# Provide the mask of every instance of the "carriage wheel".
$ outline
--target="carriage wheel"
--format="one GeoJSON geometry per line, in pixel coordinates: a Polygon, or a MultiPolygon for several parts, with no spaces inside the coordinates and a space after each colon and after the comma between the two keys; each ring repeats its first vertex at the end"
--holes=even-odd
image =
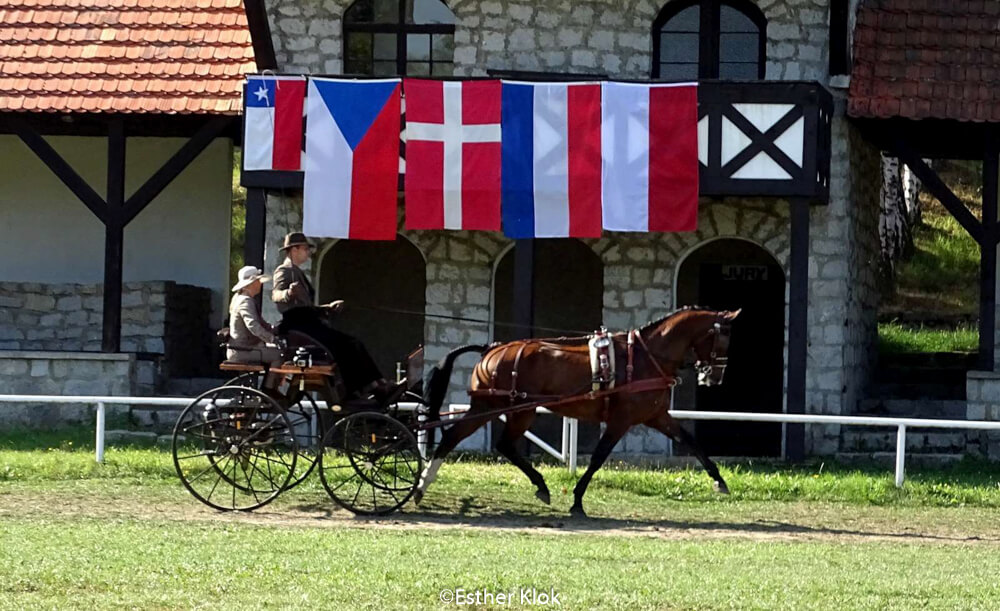
{"type": "Polygon", "coordinates": [[[417,442],[411,431],[400,421],[377,412],[359,412],[342,418],[327,433],[320,461],[320,475],[324,488],[338,505],[356,514],[369,515],[385,515],[402,507],[415,491],[422,465],[417,442]]]}
{"type": "MultiPolygon", "coordinates": [[[[291,489],[303,482],[315,468],[325,432],[325,420],[318,406],[309,394],[297,394],[295,402],[289,405],[278,396],[278,401],[284,406],[295,432],[297,447],[297,459],[293,475],[285,489],[291,489]]],[[[261,390],[265,374],[257,372],[248,372],[239,375],[226,382],[225,386],[245,386],[261,390]]]]}
{"type": "Polygon", "coordinates": [[[295,470],[297,447],[293,425],[284,409],[263,392],[246,386],[223,386],[209,391],[196,398],[181,414],[174,428],[172,449],[175,468],[184,486],[199,500],[209,506],[223,511],[256,509],[273,500],[288,484],[295,470]]]}

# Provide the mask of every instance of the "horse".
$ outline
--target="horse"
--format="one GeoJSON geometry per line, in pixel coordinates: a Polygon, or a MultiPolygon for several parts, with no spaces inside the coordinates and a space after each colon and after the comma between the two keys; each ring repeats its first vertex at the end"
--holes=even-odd
{"type": "Polygon", "coordinates": [[[614,387],[594,391],[588,337],[522,340],[491,346],[467,346],[451,351],[431,373],[424,395],[432,420],[438,418],[456,357],[480,349],[482,357],[473,370],[469,390],[471,404],[467,414],[444,432],[430,462],[423,471],[414,497],[418,505],[449,451],[495,416],[506,414],[506,425],[496,445],[498,451],[523,472],[536,487],[536,498],[549,505],[551,496],[543,477],[515,447],[515,443],[529,429],[535,417],[535,406],[544,406],[557,414],[585,421],[606,423],[605,430],[592,454],[588,468],[575,487],[572,515],[585,516],[582,500],[592,478],[618,442],[632,426],[644,424],[689,447],[713,480],[717,491],[728,495],[728,489],[716,466],[685,429],[668,414],[671,389],[679,380],[677,374],[689,352],[693,352],[699,385],[721,385],[725,370],[732,323],[740,311],[719,311],[687,306],[641,328],[610,335],[615,354],[614,387]]]}

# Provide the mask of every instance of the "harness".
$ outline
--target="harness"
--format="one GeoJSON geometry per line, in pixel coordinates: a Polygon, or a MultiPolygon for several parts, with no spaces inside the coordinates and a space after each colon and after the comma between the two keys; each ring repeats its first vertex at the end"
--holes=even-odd
{"type": "MultiPolygon", "coordinates": [[[[506,344],[499,354],[498,365],[491,370],[488,388],[469,391],[470,397],[489,397],[504,396],[510,399],[510,407],[477,414],[474,418],[491,419],[500,415],[515,413],[543,406],[552,407],[587,400],[604,399],[606,411],[613,396],[624,392],[635,393],[670,390],[681,383],[681,378],[666,373],[650,350],[639,329],[631,329],[626,336],[626,356],[625,383],[621,385],[609,385],[603,388],[593,388],[591,383],[568,395],[549,395],[531,394],[518,390],[518,371],[524,352],[529,345],[559,349],[561,344],[543,340],[523,340],[518,342],[511,372],[511,385],[509,389],[497,388],[497,380],[501,363],[505,361],[507,353],[515,344],[506,344]],[[633,380],[638,348],[643,351],[659,376],[633,380]]],[[[717,320],[705,334],[713,336],[713,344],[708,361],[696,360],[695,367],[700,377],[710,375],[717,368],[725,370],[729,358],[718,356],[729,340],[728,326],[717,320]]],[[[452,415],[463,412],[447,412],[440,415],[452,415]]],[[[703,336],[694,343],[702,341],[703,336]]]]}

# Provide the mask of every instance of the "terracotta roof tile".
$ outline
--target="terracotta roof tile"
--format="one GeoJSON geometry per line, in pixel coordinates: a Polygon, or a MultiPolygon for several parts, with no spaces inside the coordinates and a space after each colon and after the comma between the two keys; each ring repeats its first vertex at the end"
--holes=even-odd
{"type": "Polygon", "coordinates": [[[243,75],[256,69],[242,0],[0,0],[0,111],[51,112],[236,113],[240,112],[243,75]]]}
{"type": "Polygon", "coordinates": [[[857,117],[881,118],[900,117],[914,119],[933,118],[985,122],[1000,122],[1000,41],[998,37],[1000,3],[996,0],[864,0],[857,16],[854,38],[854,58],[848,102],[848,114],[857,117]]]}

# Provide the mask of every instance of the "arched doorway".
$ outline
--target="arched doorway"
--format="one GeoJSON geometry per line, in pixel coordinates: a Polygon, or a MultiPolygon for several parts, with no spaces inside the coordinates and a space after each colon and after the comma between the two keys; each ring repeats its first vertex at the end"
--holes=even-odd
{"type": "MultiPolygon", "coordinates": [[[[534,240],[533,315],[534,328],[530,336],[547,337],[585,333],[596,329],[601,325],[603,316],[603,264],[600,258],[590,247],[576,239],[561,238],[557,239],[538,239],[534,240]]],[[[507,341],[526,335],[507,323],[513,322],[514,280],[515,255],[512,248],[501,256],[494,273],[493,296],[493,337],[495,341],[507,341]]],[[[539,416],[531,431],[558,449],[561,433],[561,418],[554,416],[539,416]]],[[[579,443],[581,448],[592,448],[600,435],[599,425],[588,423],[579,423],[579,443]]],[[[521,449],[527,453],[539,450],[529,443],[521,449]]]]}
{"type": "Polygon", "coordinates": [[[395,379],[395,364],[424,341],[424,320],[426,277],[425,262],[419,250],[408,240],[401,237],[392,242],[351,240],[341,240],[333,244],[321,257],[318,278],[318,299],[322,303],[342,298],[347,304],[337,320],[337,328],[362,339],[386,378],[395,379]],[[413,314],[389,313],[370,308],[390,308],[417,313],[413,314]]]}
{"type": "MultiPolygon", "coordinates": [[[[743,309],[733,324],[728,365],[723,385],[714,387],[688,387],[688,393],[675,397],[675,409],[695,409],[707,411],[781,412],[783,408],[785,278],[783,270],[770,253],[754,243],[739,239],[721,239],[704,244],[684,259],[677,274],[677,305],[695,304],[721,310],[743,309]]],[[[693,430],[701,445],[711,456],[781,456],[781,423],[755,423],[712,421],[697,421],[693,430]]]]}

